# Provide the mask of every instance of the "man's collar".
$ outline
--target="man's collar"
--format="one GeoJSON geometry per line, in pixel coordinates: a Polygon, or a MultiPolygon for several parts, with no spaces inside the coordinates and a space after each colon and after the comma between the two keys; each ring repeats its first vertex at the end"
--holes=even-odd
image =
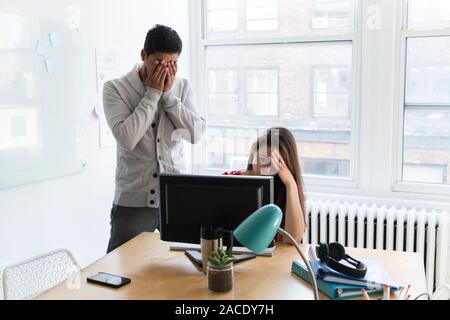
{"type": "Polygon", "coordinates": [[[143,96],[145,93],[145,88],[144,84],[141,79],[139,74],[139,70],[143,65],[142,61],[141,63],[136,64],[131,71],[129,71],[126,75],[127,80],[128,80],[131,85],[136,91],[138,93],[143,96]]]}

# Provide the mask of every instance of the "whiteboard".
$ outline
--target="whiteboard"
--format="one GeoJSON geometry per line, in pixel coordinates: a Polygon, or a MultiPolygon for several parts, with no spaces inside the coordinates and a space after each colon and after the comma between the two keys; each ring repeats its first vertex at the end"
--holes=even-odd
{"type": "Polygon", "coordinates": [[[76,30],[70,30],[62,21],[4,13],[0,13],[0,84],[0,189],[31,183],[81,172],[84,165],[77,155],[77,134],[82,98],[81,47],[76,30]]]}

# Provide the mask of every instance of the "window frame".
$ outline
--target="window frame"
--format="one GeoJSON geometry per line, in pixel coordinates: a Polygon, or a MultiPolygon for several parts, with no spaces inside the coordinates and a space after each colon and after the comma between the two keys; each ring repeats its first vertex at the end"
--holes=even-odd
{"type": "MultiPolygon", "coordinates": [[[[352,77],[350,106],[351,122],[351,133],[350,146],[351,150],[350,159],[350,177],[339,177],[316,175],[304,175],[304,180],[307,185],[316,186],[326,186],[333,187],[338,186],[344,188],[354,189],[359,187],[359,128],[361,73],[361,52],[362,6],[356,0],[354,10],[354,32],[349,34],[333,35],[329,35],[269,37],[261,37],[238,39],[206,39],[207,29],[207,19],[203,18],[207,8],[206,0],[190,0],[190,11],[191,15],[190,24],[191,57],[190,62],[191,66],[191,70],[200,70],[200,72],[191,72],[193,85],[196,89],[198,98],[198,108],[206,116],[207,91],[205,79],[207,75],[205,65],[206,48],[210,46],[245,45],[296,44],[321,43],[337,43],[342,42],[346,43],[351,42],[352,46],[352,77]]],[[[203,151],[203,146],[196,147],[197,159],[205,159],[200,155],[203,151]]],[[[194,165],[192,167],[193,172],[204,172],[201,168],[194,165]]]]}
{"type": "Polygon", "coordinates": [[[403,181],[403,175],[404,153],[404,137],[405,113],[408,108],[416,108],[429,110],[440,107],[427,107],[406,103],[406,79],[407,57],[407,45],[408,39],[416,38],[439,37],[450,37],[450,29],[442,29],[434,30],[430,29],[422,30],[418,30],[408,29],[408,0],[404,0],[399,3],[398,12],[402,17],[399,30],[397,34],[398,43],[396,52],[397,52],[398,69],[395,78],[396,88],[398,93],[395,99],[393,142],[393,149],[394,161],[392,161],[391,191],[396,193],[419,194],[426,194],[440,196],[446,196],[450,195],[450,184],[440,184],[434,183],[403,181]]]}

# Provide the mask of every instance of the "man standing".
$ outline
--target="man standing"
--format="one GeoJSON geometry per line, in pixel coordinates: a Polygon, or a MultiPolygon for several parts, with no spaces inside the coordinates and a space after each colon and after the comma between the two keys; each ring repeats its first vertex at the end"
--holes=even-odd
{"type": "Polygon", "coordinates": [[[162,25],[157,25],[148,31],[141,57],[143,62],[138,64],[124,77],[106,82],[104,86],[103,95],[104,110],[108,124],[117,142],[117,159],[115,195],[111,212],[111,233],[108,248],[108,253],[142,232],[147,231],[153,232],[159,225],[159,172],[178,172],[179,163],[182,159],[181,149],[182,138],[192,144],[198,142],[203,132],[205,124],[204,120],[195,108],[192,89],[187,80],[177,77],[177,60],[182,50],[182,42],[175,30],[162,25]]]}

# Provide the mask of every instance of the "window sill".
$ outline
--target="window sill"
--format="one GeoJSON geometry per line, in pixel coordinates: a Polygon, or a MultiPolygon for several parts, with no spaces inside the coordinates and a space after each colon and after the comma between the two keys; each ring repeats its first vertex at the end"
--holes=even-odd
{"type": "Polygon", "coordinates": [[[415,194],[424,194],[450,196],[450,185],[436,184],[426,183],[404,182],[398,182],[393,184],[392,189],[393,192],[399,192],[415,194]]]}
{"type": "Polygon", "coordinates": [[[306,186],[317,187],[332,187],[343,188],[356,189],[360,186],[356,180],[350,178],[336,177],[327,176],[311,175],[303,175],[303,179],[306,186]]]}
{"type": "MultiPolygon", "coordinates": [[[[317,187],[330,187],[356,189],[359,187],[358,183],[350,178],[334,177],[329,176],[309,175],[303,175],[303,179],[306,186],[317,187]]],[[[221,174],[227,171],[234,170],[227,168],[222,169],[216,168],[203,168],[195,171],[196,174],[221,174]]]]}

